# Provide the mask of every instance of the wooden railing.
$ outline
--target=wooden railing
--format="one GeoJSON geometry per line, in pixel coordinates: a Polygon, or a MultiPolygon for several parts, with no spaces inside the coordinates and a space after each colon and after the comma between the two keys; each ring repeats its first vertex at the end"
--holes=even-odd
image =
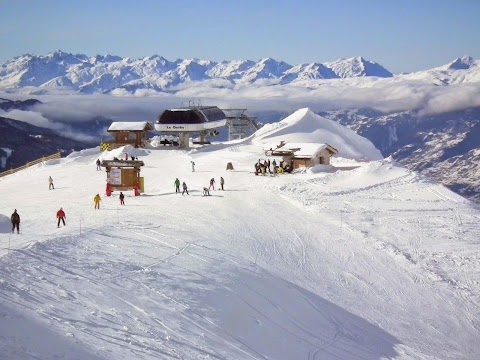
{"type": "Polygon", "coordinates": [[[54,154],[49,156],[43,157],[33,161],[29,162],[22,166],[17,168],[8,170],[4,172],[0,173],[0,177],[6,176],[17,172],[25,169],[29,167],[49,160],[60,159],[61,157],[61,152],[58,152],[54,154]]]}

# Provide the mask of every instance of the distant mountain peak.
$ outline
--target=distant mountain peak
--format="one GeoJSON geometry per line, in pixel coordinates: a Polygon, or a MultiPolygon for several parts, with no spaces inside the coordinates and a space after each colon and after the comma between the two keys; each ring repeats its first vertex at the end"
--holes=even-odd
{"type": "Polygon", "coordinates": [[[394,75],[379,64],[375,62],[367,60],[360,56],[349,58],[343,58],[334,62],[326,63],[324,64],[330,69],[341,78],[356,77],[368,76],[383,77],[391,77],[394,75]]]}
{"type": "Polygon", "coordinates": [[[460,58],[455,59],[454,61],[447,65],[447,69],[454,70],[463,70],[468,69],[475,64],[475,61],[471,56],[465,55],[460,58]]]}

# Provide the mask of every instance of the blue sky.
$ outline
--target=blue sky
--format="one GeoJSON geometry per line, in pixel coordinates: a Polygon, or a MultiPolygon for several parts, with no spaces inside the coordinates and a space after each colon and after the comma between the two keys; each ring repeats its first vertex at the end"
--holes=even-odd
{"type": "Polygon", "coordinates": [[[196,58],[216,61],[241,59],[258,60],[266,56],[292,64],[333,61],[342,58],[360,56],[379,63],[394,73],[423,70],[442,65],[466,54],[480,60],[480,0],[390,0],[241,0],[198,0],[140,0],[134,1],[114,0],[46,0],[40,1],[18,0],[0,0],[0,63],[26,53],[42,55],[58,50],[89,55],[106,54],[137,58],[158,54],[170,60],[181,58],[196,58]]]}

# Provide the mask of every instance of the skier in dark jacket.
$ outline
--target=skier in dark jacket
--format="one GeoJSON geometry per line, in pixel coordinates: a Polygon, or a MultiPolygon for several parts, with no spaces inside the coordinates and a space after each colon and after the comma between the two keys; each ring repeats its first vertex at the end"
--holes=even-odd
{"type": "Polygon", "coordinates": [[[209,190],[211,187],[214,191],[215,181],[213,177],[210,181],[209,190]]]}
{"type": "Polygon", "coordinates": [[[17,212],[17,210],[15,209],[11,216],[12,229],[12,233],[14,233],[15,228],[17,229],[17,233],[19,233],[20,216],[19,215],[17,212]]]}
{"type": "Polygon", "coordinates": [[[220,177],[220,180],[221,190],[224,190],[224,185],[225,181],[224,183],[224,178],[222,177],[220,177]]]}
{"type": "Polygon", "coordinates": [[[99,159],[98,158],[96,162],[97,168],[97,170],[101,170],[101,163],[99,159]]]}
{"type": "Polygon", "coordinates": [[[182,184],[182,185],[183,190],[182,195],[184,195],[185,191],[187,195],[189,195],[186,183],[184,181],[182,184]]]}
{"type": "Polygon", "coordinates": [[[121,205],[125,205],[124,202],[124,196],[123,192],[120,192],[119,199],[120,199],[120,203],[121,205]]]}
{"type": "Polygon", "coordinates": [[[180,181],[177,177],[174,183],[175,187],[175,189],[176,193],[180,193],[180,181]]]}

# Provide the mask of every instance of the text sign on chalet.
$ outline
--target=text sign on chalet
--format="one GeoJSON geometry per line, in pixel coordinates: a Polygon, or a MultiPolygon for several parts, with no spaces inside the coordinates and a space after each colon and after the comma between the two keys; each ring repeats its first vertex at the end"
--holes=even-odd
{"type": "Polygon", "coordinates": [[[117,160],[109,161],[108,160],[103,162],[103,166],[114,167],[137,167],[142,166],[144,165],[143,161],[115,161],[117,160]]]}
{"type": "Polygon", "coordinates": [[[131,166],[133,165],[127,162],[125,162],[111,161],[113,162],[109,162],[108,165],[114,167],[126,167],[131,166]]]}
{"type": "Polygon", "coordinates": [[[183,125],[170,125],[166,124],[165,126],[167,130],[186,130],[186,127],[183,125]]]}

